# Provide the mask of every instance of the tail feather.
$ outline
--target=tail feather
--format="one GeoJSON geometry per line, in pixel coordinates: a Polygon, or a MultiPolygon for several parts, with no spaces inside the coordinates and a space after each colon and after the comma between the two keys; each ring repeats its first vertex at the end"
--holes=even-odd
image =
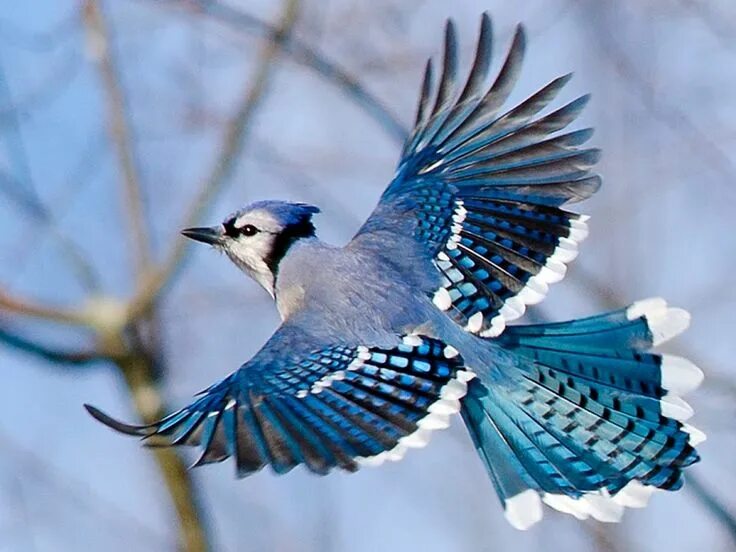
{"type": "Polygon", "coordinates": [[[497,493],[504,507],[509,522],[518,529],[526,529],[542,518],[541,502],[538,495],[533,493],[531,508],[527,500],[523,500],[524,509],[515,508],[509,503],[513,498],[522,496],[531,489],[536,488],[536,482],[526,469],[507,440],[502,435],[502,431],[493,419],[492,410],[484,409],[475,395],[479,389],[483,394],[486,390],[482,385],[471,382],[461,412],[480,457],[490,476],[497,493]]]}
{"type": "MultiPolygon", "coordinates": [[[[507,519],[517,529],[527,529],[542,518],[541,500],[564,505],[568,502],[573,505],[579,500],[584,500],[584,493],[589,493],[613,484],[620,478],[618,471],[595,458],[586,458],[570,448],[570,444],[563,444],[565,437],[554,431],[550,431],[543,427],[538,420],[522,409],[492,393],[476,380],[471,383],[468,394],[464,400],[463,415],[471,434],[499,493],[507,519]],[[486,418],[487,423],[478,423],[478,413],[486,418]],[[503,485],[509,481],[515,482],[510,488],[503,485]]],[[[582,518],[583,512],[568,504],[568,512],[582,518]]]]}
{"type": "Polygon", "coordinates": [[[578,352],[615,351],[643,352],[678,335],[689,326],[689,313],[681,309],[669,307],[663,298],[651,298],[635,302],[626,308],[578,320],[512,327],[503,337],[504,340],[511,340],[527,346],[539,345],[539,338],[545,338],[544,343],[551,348],[563,351],[568,350],[578,352]]]}
{"type": "Polygon", "coordinates": [[[693,447],[705,436],[698,430],[681,422],[692,414],[692,409],[677,395],[692,390],[703,380],[702,372],[686,359],[646,352],[654,346],[684,330],[689,319],[684,310],[668,308],[662,299],[641,301],[625,309],[571,322],[510,327],[496,340],[514,359],[513,366],[504,371],[505,380],[485,388],[481,380],[472,381],[463,404],[463,416],[475,443],[501,497],[508,520],[516,527],[525,529],[541,518],[541,502],[580,518],[591,517],[603,521],[619,521],[625,507],[643,507],[653,489],[676,490],[682,486],[682,470],[700,459],[693,447]]]}
{"type": "MultiPolygon", "coordinates": [[[[542,456],[558,475],[558,479],[564,483],[567,493],[575,495],[587,490],[595,490],[605,483],[606,478],[595,470],[586,460],[568,446],[553,433],[549,432],[545,425],[509,399],[497,396],[495,401],[502,415],[508,417],[519,431],[524,434],[535,450],[536,456],[542,456]]],[[[562,487],[554,481],[554,484],[542,487],[546,491],[558,490],[562,487]]]]}
{"type": "Polygon", "coordinates": [[[605,420],[607,413],[604,409],[599,414],[581,407],[566,397],[561,397],[537,382],[525,381],[525,393],[513,393],[532,413],[544,420],[545,427],[567,441],[582,454],[586,452],[597,456],[599,460],[611,465],[628,479],[636,478],[656,486],[664,485],[670,478],[669,463],[662,467],[656,460],[663,450],[673,450],[678,458],[684,453],[687,466],[694,461],[694,451],[687,443],[686,439],[681,440],[679,447],[674,441],[662,446],[652,446],[646,438],[633,434],[629,429],[605,420]]]}
{"type": "Polygon", "coordinates": [[[597,417],[606,416],[606,421],[643,438],[652,439],[657,437],[650,434],[653,430],[666,436],[675,436],[679,434],[679,427],[674,419],[660,414],[660,401],[650,397],[622,391],[603,385],[595,385],[572,376],[557,374],[547,367],[536,365],[533,372],[525,376],[527,380],[551,392],[552,397],[557,395],[597,417]]]}

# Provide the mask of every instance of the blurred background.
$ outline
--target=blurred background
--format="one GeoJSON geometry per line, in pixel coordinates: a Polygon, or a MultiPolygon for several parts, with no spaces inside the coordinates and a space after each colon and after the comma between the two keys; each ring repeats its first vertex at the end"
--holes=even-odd
{"type": "Polygon", "coordinates": [[[88,0],[5,1],[0,9],[0,375],[0,551],[114,550],[317,551],[423,550],[718,551],[736,550],[736,373],[733,367],[736,252],[736,7],[731,0],[524,1],[356,0],[88,0]],[[522,534],[506,524],[494,491],[463,427],[458,422],[400,463],[320,479],[299,468],[279,479],[268,470],[238,482],[231,462],[186,472],[191,451],[150,451],[94,422],[81,407],[87,401],[130,421],[148,420],[177,406],[248,359],[279,324],[276,312],[265,292],[208,248],[185,246],[177,231],[195,223],[215,223],[240,206],[261,198],[283,198],[319,204],[318,230],[327,241],[345,243],[370,211],[391,177],[404,133],[412,120],[425,58],[440,53],[444,20],[451,15],[459,26],[463,66],[468,68],[482,10],[493,14],[497,65],[517,22],[526,24],[530,41],[524,71],[512,100],[522,99],[560,74],[575,70],[575,77],[555,106],[590,91],[594,98],[577,127],[596,126],[594,144],[604,149],[602,191],[577,209],[592,216],[591,233],[569,275],[524,321],[563,320],[658,295],[693,312],[692,328],[665,349],[694,359],[706,372],[706,384],[690,398],[697,412],[693,421],[710,435],[681,493],[655,495],[647,510],[628,510],[621,525],[600,525],[547,511],[543,523],[522,534]]]}

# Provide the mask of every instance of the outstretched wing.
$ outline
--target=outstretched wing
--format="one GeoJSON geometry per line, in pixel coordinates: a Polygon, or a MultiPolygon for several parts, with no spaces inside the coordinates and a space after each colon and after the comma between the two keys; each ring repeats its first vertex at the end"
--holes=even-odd
{"type": "Polygon", "coordinates": [[[434,294],[434,303],[470,331],[491,337],[502,333],[506,322],[521,317],[527,305],[542,301],[550,284],[564,278],[567,263],[577,255],[577,243],[587,236],[586,217],[562,210],[561,205],[587,198],[598,190],[601,179],[589,171],[599,158],[599,150],[579,148],[591,137],[592,129],[559,133],[577,117],[589,98],[582,97],[547,115],[535,118],[556,97],[571,75],[558,78],[512,109],[499,113],[518,77],[525,47],[524,28],[518,27],[507,57],[491,86],[485,85],[491,60],[491,21],[484,13],[474,63],[464,87],[458,84],[455,29],[451,21],[447,24],[442,75],[432,102],[432,64],[428,62],[413,132],[406,141],[394,180],[384,193],[376,209],[354,240],[370,240],[371,235],[407,232],[401,221],[408,216],[415,218],[414,236],[431,258],[442,283],[434,294]]]}
{"type": "Polygon", "coordinates": [[[96,419],[123,433],[140,436],[154,444],[199,446],[202,452],[195,465],[219,462],[234,456],[239,478],[246,476],[268,464],[278,473],[284,473],[301,463],[317,474],[325,474],[336,466],[354,472],[360,465],[400,459],[408,448],[425,446],[431,430],[449,426],[449,415],[460,411],[459,401],[465,394],[471,373],[463,371],[462,359],[455,350],[434,339],[414,336],[396,337],[394,346],[349,345],[334,343],[316,343],[293,326],[284,325],[255,357],[230,376],[201,393],[195,402],[150,425],[134,426],[116,421],[92,406],[85,406],[96,419]]]}

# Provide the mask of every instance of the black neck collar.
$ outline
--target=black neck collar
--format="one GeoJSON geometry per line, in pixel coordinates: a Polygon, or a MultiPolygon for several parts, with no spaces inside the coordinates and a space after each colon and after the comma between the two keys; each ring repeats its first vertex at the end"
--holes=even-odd
{"type": "Polygon", "coordinates": [[[282,232],[277,235],[274,240],[272,250],[265,260],[266,264],[273,275],[275,283],[278,272],[279,264],[293,244],[300,239],[311,238],[315,236],[315,227],[309,219],[303,219],[302,221],[290,225],[284,228],[282,232]]]}

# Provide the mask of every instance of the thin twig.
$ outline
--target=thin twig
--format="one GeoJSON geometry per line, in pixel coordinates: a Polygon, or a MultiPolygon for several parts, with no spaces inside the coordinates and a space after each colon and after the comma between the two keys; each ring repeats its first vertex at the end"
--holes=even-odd
{"type": "MultiPolygon", "coordinates": [[[[288,41],[283,42],[282,47],[283,52],[296,62],[309,68],[346,95],[368,113],[393,138],[401,142],[405,140],[408,134],[404,125],[397,116],[390,112],[384,103],[366,89],[358,79],[336,62],[331,60],[304,41],[295,36],[291,36],[288,41]]],[[[270,23],[237,8],[212,0],[192,0],[188,2],[175,2],[166,4],[187,8],[194,13],[204,15],[221,24],[236,30],[263,36],[273,36],[277,29],[270,23]]]]}
{"type": "Polygon", "coordinates": [[[6,123],[14,117],[23,116],[28,117],[32,110],[37,110],[48,105],[58,98],[67,90],[79,73],[83,65],[83,59],[80,51],[74,50],[64,56],[63,60],[54,61],[51,68],[46,75],[39,79],[28,89],[21,92],[13,103],[0,102],[0,123],[6,123]]]}
{"type": "Polygon", "coordinates": [[[728,18],[732,13],[717,13],[712,4],[703,0],[698,1],[694,0],[677,0],[677,3],[700,19],[705,27],[720,43],[724,48],[733,49],[736,45],[736,41],[734,41],[733,25],[736,21],[732,17],[728,18]]]}
{"type": "MultiPolygon", "coordinates": [[[[51,237],[55,239],[60,250],[82,286],[89,291],[96,291],[100,289],[99,278],[96,270],[77,244],[70,237],[63,233],[56,219],[57,212],[53,213],[37,200],[34,195],[22,191],[20,185],[11,183],[15,180],[0,171],[0,194],[10,201],[29,217],[36,226],[36,232],[41,224],[46,230],[41,237],[51,237]]],[[[17,258],[14,267],[14,275],[18,275],[23,269],[25,256],[33,251],[25,248],[23,258],[17,258]]],[[[35,244],[37,250],[39,243],[35,244]]]]}
{"type": "MultiPolygon", "coordinates": [[[[182,227],[196,225],[224,186],[235,169],[244,145],[247,139],[253,118],[267,90],[274,67],[274,62],[282,47],[289,37],[297,15],[298,0],[287,0],[284,14],[277,26],[272,27],[272,32],[261,53],[254,77],[247,87],[239,107],[225,128],[222,148],[208,177],[203,181],[195,198],[188,210],[182,227]]],[[[128,317],[131,321],[147,310],[163,288],[167,285],[187,252],[188,244],[180,238],[175,243],[162,266],[151,273],[134,297],[129,307],[128,317]]]]}
{"type": "Polygon", "coordinates": [[[646,76],[638,70],[635,64],[624,52],[606,25],[600,25],[596,28],[597,36],[596,44],[609,59],[615,70],[638,96],[641,102],[654,117],[662,122],[690,145],[692,152],[696,152],[709,168],[717,172],[721,178],[722,190],[734,197],[732,183],[736,177],[736,165],[732,160],[731,156],[713,136],[712,132],[706,133],[690,118],[686,112],[660,92],[656,90],[646,76]]]}
{"type": "Polygon", "coordinates": [[[18,350],[31,354],[42,359],[56,364],[80,366],[96,363],[108,359],[94,350],[82,350],[66,351],[55,349],[32,340],[29,338],[0,325],[0,342],[18,350]]]}
{"type": "Polygon", "coordinates": [[[589,520],[584,526],[592,539],[595,552],[617,552],[622,549],[631,550],[631,547],[622,547],[621,539],[612,525],[601,523],[597,521],[589,520]]]}
{"type": "Polygon", "coordinates": [[[39,318],[51,321],[60,322],[76,325],[86,325],[90,324],[90,317],[84,312],[76,310],[59,308],[40,304],[27,300],[17,298],[0,289],[0,311],[5,311],[11,313],[34,318],[39,318]]]}
{"type": "MultiPolygon", "coordinates": [[[[35,194],[24,191],[22,186],[12,177],[0,171],[0,195],[10,201],[34,223],[36,232],[42,226],[46,231],[40,234],[42,238],[51,237],[55,239],[60,250],[64,255],[74,273],[83,287],[89,291],[98,291],[100,287],[98,273],[76,243],[61,230],[57,221],[58,212],[51,213],[35,194]]],[[[21,255],[15,257],[14,270],[14,276],[19,276],[25,267],[25,261],[30,253],[37,250],[39,244],[37,241],[35,249],[26,248],[21,255]]]]}
{"type": "Polygon", "coordinates": [[[142,278],[150,262],[150,243],[144,211],[144,203],[138,165],[133,146],[133,142],[129,126],[127,108],[117,60],[109,26],[105,18],[101,2],[97,0],[86,0],[82,11],[84,23],[88,37],[89,49],[98,66],[105,92],[110,138],[116,150],[119,164],[123,175],[124,192],[127,210],[127,218],[130,222],[135,259],[139,278],[142,278]]]}
{"type": "Polygon", "coordinates": [[[47,455],[20,444],[0,426],[0,447],[3,451],[3,460],[13,458],[18,466],[18,473],[43,486],[45,503],[50,496],[56,495],[61,497],[67,509],[74,506],[84,508],[95,521],[106,527],[108,531],[115,532],[120,529],[133,532],[136,539],[146,538],[151,548],[155,542],[156,550],[168,550],[171,544],[169,539],[147,524],[148,520],[144,520],[132,515],[121,508],[116,501],[107,498],[101,494],[85,480],[76,477],[72,474],[53,465],[47,455]]]}
{"type": "MultiPolygon", "coordinates": [[[[325,79],[353,98],[358,103],[395,139],[402,142],[406,139],[408,133],[403,123],[385,107],[384,103],[367,91],[360,81],[336,63],[317,51],[309,45],[296,37],[291,37],[289,41],[284,44],[284,50],[296,61],[309,67],[325,79]]],[[[273,33],[272,25],[254,16],[216,1],[199,0],[198,4],[203,13],[223,24],[246,30],[250,30],[262,33],[273,33]]]]}
{"type": "MultiPolygon", "coordinates": [[[[309,202],[311,197],[316,199],[316,194],[319,190],[321,200],[326,196],[318,179],[311,176],[292,160],[286,157],[275,147],[267,141],[256,137],[253,141],[253,157],[256,163],[265,171],[276,176],[279,180],[293,189],[297,189],[300,194],[307,194],[305,198],[309,202]]],[[[359,226],[363,221],[354,213],[355,205],[350,199],[346,200],[333,193],[328,196],[331,204],[336,207],[333,213],[333,221],[339,227],[350,228],[359,226]]]]}
{"type": "MultiPolygon", "coordinates": [[[[56,222],[55,214],[47,207],[39,195],[34,185],[22,132],[18,104],[9,88],[5,73],[4,66],[0,60],[0,118],[8,131],[6,137],[13,167],[13,175],[0,174],[0,190],[14,201],[24,212],[38,221],[42,221],[49,229],[48,234],[56,238],[67,260],[85,288],[92,291],[98,289],[98,281],[91,263],[76,244],[62,233],[56,222]],[[1,109],[9,109],[5,113],[1,109]]],[[[58,91],[58,87],[50,87],[58,91]]]]}
{"type": "MultiPolygon", "coordinates": [[[[179,454],[172,448],[155,448],[152,452],[160,470],[178,518],[180,547],[187,552],[203,552],[210,549],[209,540],[200,499],[187,468],[179,454]]],[[[125,379],[135,408],[145,425],[161,419],[167,409],[156,385],[154,360],[144,351],[133,351],[120,357],[116,363],[125,379]]],[[[109,341],[103,347],[109,350],[127,351],[128,344],[118,335],[108,337],[109,341]]]]}
{"type": "Polygon", "coordinates": [[[716,499],[714,494],[709,490],[706,487],[699,477],[692,474],[688,474],[686,487],[708,510],[725,528],[736,545],[736,517],[730,513],[723,503],[716,499]]]}

